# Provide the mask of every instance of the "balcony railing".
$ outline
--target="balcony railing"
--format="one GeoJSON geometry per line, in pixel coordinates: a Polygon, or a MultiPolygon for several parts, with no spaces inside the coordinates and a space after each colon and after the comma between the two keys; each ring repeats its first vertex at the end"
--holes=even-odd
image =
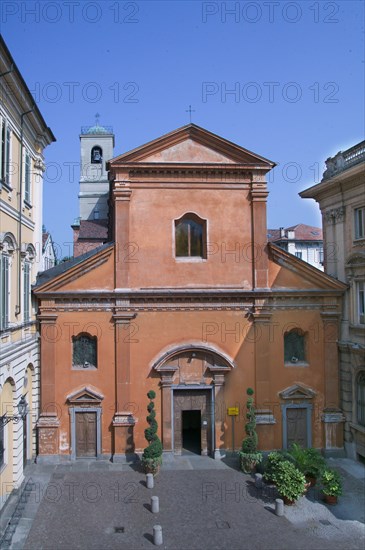
{"type": "Polygon", "coordinates": [[[81,126],[81,134],[85,135],[86,134],[113,134],[113,127],[111,126],[101,126],[97,124],[98,125],[81,126]]]}
{"type": "Polygon", "coordinates": [[[326,169],[323,175],[323,179],[327,179],[361,162],[365,162],[365,140],[343,152],[341,151],[339,152],[333,157],[328,158],[325,163],[326,165],[326,169]]]}

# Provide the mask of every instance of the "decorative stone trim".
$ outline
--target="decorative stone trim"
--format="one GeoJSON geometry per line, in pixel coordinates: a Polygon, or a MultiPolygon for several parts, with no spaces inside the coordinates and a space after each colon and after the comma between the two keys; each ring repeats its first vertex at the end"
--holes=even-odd
{"type": "Polygon", "coordinates": [[[300,384],[295,384],[291,386],[280,392],[279,391],[279,396],[283,399],[287,400],[296,399],[312,399],[316,396],[316,392],[310,388],[304,386],[300,384]]]}
{"type": "Polygon", "coordinates": [[[85,387],[78,390],[67,396],[67,401],[72,404],[85,404],[87,403],[98,404],[105,398],[102,394],[97,392],[89,387],[85,387]]]}
{"type": "Polygon", "coordinates": [[[327,224],[333,224],[340,223],[344,222],[345,218],[345,207],[338,207],[340,208],[336,208],[328,210],[324,212],[324,218],[327,224]]]}
{"type": "Polygon", "coordinates": [[[321,418],[323,423],[336,423],[345,422],[345,417],[342,412],[343,411],[323,411],[322,417],[321,418]]]}
{"type": "Polygon", "coordinates": [[[274,416],[272,412],[268,410],[257,410],[255,415],[256,419],[256,424],[259,425],[276,424],[276,421],[274,416]]]}
{"type": "Polygon", "coordinates": [[[112,424],[114,427],[117,426],[133,426],[137,423],[138,419],[135,418],[131,412],[116,412],[113,418],[112,424]]]}

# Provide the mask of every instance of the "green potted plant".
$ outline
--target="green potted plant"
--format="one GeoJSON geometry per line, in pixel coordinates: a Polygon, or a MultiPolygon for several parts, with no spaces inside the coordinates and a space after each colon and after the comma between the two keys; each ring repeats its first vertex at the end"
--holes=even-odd
{"type": "Polygon", "coordinates": [[[310,486],[314,486],[318,477],[319,477],[326,464],[325,460],[319,450],[312,448],[304,448],[295,442],[290,448],[289,453],[293,458],[296,466],[305,476],[310,486]]]}
{"type": "Polygon", "coordinates": [[[331,504],[336,504],[338,500],[338,496],[342,495],[342,482],[340,474],[335,469],[327,468],[322,471],[321,477],[321,481],[322,489],[326,503],[331,504]]]}
{"type": "Polygon", "coordinates": [[[154,408],[154,400],[156,396],[155,391],[151,390],[147,393],[147,397],[151,400],[147,407],[148,413],[149,413],[146,419],[149,425],[144,432],[148,445],[144,450],[142,457],[142,463],[145,473],[153,473],[155,476],[159,471],[162,460],[162,444],[157,434],[158,425],[155,419],[156,415],[154,408]]]}
{"type": "Polygon", "coordinates": [[[243,441],[241,449],[239,452],[240,462],[240,466],[243,472],[250,473],[254,470],[257,464],[261,462],[263,457],[262,453],[257,450],[258,437],[256,431],[256,424],[255,411],[253,397],[254,392],[252,388],[247,388],[246,392],[248,396],[246,405],[247,409],[246,417],[247,421],[245,428],[246,436],[243,441]]]}
{"type": "Polygon", "coordinates": [[[306,459],[303,473],[306,477],[307,481],[310,481],[311,487],[315,485],[317,480],[326,466],[326,462],[324,457],[321,454],[319,450],[313,448],[305,449],[305,455],[306,459]]]}
{"type": "Polygon", "coordinates": [[[277,489],[285,504],[292,505],[303,493],[305,489],[305,475],[299,471],[292,462],[285,460],[280,462],[276,465],[275,472],[275,476],[277,489]]]}
{"type": "Polygon", "coordinates": [[[265,481],[270,482],[276,484],[277,480],[276,473],[278,464],[282,462],[286,459],[283,453],[278,451],[274,451],[269,453],[264,463],[264,472],[263,477],[265,481]]]}

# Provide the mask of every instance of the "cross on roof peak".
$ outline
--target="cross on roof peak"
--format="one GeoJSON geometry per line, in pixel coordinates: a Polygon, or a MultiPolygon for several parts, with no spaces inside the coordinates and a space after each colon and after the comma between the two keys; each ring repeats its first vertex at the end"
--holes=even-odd
{"type": "Polygon", "coordinates": [[[191,105],[189,105],[189,110],[188,108],[185,112],[189,113],[190,123],[192,122],[192,116],[191,116],[193,112],[194,112],[196,111],[192,109],[191,105]]]}

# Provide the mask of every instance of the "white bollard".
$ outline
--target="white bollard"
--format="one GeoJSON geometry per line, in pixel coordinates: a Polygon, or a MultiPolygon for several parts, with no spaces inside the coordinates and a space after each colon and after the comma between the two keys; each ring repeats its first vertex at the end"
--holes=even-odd
{"type": "Polygon", "coordinates": [[[152,496],[151,499],[151,509],[152,513],[158,513],[159,511],[159,497],[157,496],[152,496]]]}
{"type": "Polygon", "coordinates": [[[255,476],[255,487],[258,488],[262,488],[263,485],[262,476],[263,478],[262,474],[258,473],[256,473],[255,476]]]}
{"type": "Polygon", "coordinates": [[[154,488],[154,477],[152,473],[148,473],[147,475],[146,473],[146,485],[148,489],[150,489],[154,488]]]}
{"type": "Polygon", "coordinates": [[[162,527],[159,525],[155,525],[153,528],[153,539],[154,545],[162,545],[163,543],[162,531],[162,527]]]}
{"type": "Polygon", "coordinates": [[[284,514],[284,503],[282,499],[276,499],[275,502],[275,514],[278,516],[283,516],[284,514]]]}

